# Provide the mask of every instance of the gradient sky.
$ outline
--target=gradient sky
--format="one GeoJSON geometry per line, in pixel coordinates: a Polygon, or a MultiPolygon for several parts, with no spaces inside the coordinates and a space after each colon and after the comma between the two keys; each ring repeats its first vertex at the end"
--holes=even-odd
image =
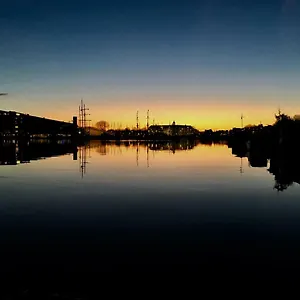
{"type": "Polygon", "coordinates": [[[53,0],[49,1],[27,0],[12,0],[1,3],[0,16],[0,92],[9,92],[8,96],[0,98],[0,109],[8,109],[70,121],[77,109],[82,96],[90,109],[92,121],[104,120],[131,126],[135,124],[136,110],[140,111],[141,126],[145,122],[146,112],[150,108],[151,120],[155,118],[156,122],[165,123],[175,120],[179,123],[192,124],[199,128],[228,128],[240,125],[240,113],[245,113],[245,123],[273,123],[276,110],[280,106],[284,112],[292,115],[300,113],[300,0],[199,0],[195,1],[119,0],[96,1],[88,0],[53,0]]]}

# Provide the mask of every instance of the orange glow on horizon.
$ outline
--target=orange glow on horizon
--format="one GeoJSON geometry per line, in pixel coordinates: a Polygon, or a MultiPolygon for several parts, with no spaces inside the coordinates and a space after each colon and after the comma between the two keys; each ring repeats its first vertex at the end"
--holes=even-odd
{"type": "MultiPolygon", "coordinates": [[[[261,123],[265,125],[273,124],[275,120],[274,115],[276,111],[273,112],[272,109],[257,110],[253,108],[249,108],[242,111],[236,108],[234,109],[230,109],[223,107],[219,107],[217,111],[215,108],[206,108],[190,110],[186,109],[174,109],[167,111],[162,109],[150,110],[149,124],[153,125],[153,119],[155,124],[169,124],[174,121],[178,124],[182,124],[191,125],[200,130],[211,129],[215,130],[230,129],[236,127],[241,127],[241,112],[245,116],[244,121],[245,126],[249,124],[257,125],[261,123]]],[[[111,128],[123,128],[127,127],[132,128],[136,128],[136,113],[138,109],[134,110],[126,108],[116,111],[116,109],[96,109],[90,109],[91,115],[90,117],[92,121],[90,125],[94,126],[98,120],[104,120],[109,122],[111,128]]],[[[61,112],[54,112],[48,111],[44,113],[40,110],[29,112],[30,114],[63,121],[71,122],[73,115],[79,114],[73,110],[65,110],[61,112]]],[[[139,118],[140,128],[146,127],[146,121],[147,111],[139,110],[139,118]]]]}
{"type": "MultiPolygon", "coordinates": [[[[241,114],[245,115],[244,122],[244,126],[249,124],[256,125],[261,124],[266,125],[273,124],[275,120],[274,114],[277,112],[278,105],[274,104],[275,100],[262,103],[252,101],[238,103],[237,101],[226,99],[219,100],[208,98],[206,102],[201,103],[199,99],[190,99],[179,101],[179,98],[174,97],[174,101],[169,97],[163,100],[157,98],[139,101],[134,98],[130,100],[123,97],[118,100],[111,99],[104,101],[99,101],[88,99],[84,100],[89,109],[91,125],[95,125],[97,121],[102,120],[108,121],[111,128],[123,128],[127,127],[132,128],[136,128],[136,112],[139,111],[139,118],[140,128],[146,127],[146,122],[147,110],[150,109],[150,117],[149,122],[152,126],[154,118],[156,124],[168,124],[174,121],[178,124],[184,124],[191,125],[200,130],[211,129],[215,130],[230,129],[234,127],[241,127],[241,114]]],[[[58,105],[54,106],[50,101],[42,105],[37,106],[29,103],[23,106],[21,112],[30,114],[64,121],[71,122],[74,115],[78,115],[78,111],[79,101],[72,101],[75,105],[70,106],[70,99],[66,99],[69,101],[63,101],[58,105]]],[[[291,116],[295,115],[298,111],[296,104],[288,107],[281,106],[283,112],[291,116]]],[[[4,110],[15,110],[20,111],[15,107],[3,107],[4,110]]]]}
{"type": "MultiPolygon", "coordinates": [[[[252,124],[257,125],[261,123],[265,125],[273,124],[275,120],[274,115],[277,111],[269,107],[263,107],[259,108],[251,107],[242,107],[241,109],[235,106],[219,105],[208,106],[198,105],[182,107],[174,105],[172,108],[166,107],[159,107],[150,109],[150,114],[149,121],[150,125],[154,124],[169,124],[174,121],[178,124],[184,124],[191,125],[200,130],[211,129],[215,130],[228,129],[241,126],[241,113],[245,116],[244,121],[244,125],[252,124]]],[[[111,128],[123,128],[127,127],[132,128],[136,128],[136,112],[139,111],[139,120],[140,128],[146,127],[147,117],[147,110],[145,105],[141,108],[132,105],[132,106],[121,107],[117,109],[112,105],[111,107],[90,107],[91,117],[93,126],[98,120],[105,120],[109,122],[111,128]]],[[[66,119],[65,114],[61,114],[61,118],[66,119]]],[[[53,116],[58,117],[55,113],[53,116]]]]}

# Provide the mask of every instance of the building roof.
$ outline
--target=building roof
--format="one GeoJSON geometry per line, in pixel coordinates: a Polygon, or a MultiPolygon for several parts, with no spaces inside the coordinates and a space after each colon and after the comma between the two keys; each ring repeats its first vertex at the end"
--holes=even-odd
{"type": "Polygon", "coordinates": [[[193,128],[193,126],[189,125],[152,125],[148,127],[150,128],[148,129],[153,128],[168,128],[172,127],[181,128],[185,128],[190,127],[188,128],[193,128]]]}

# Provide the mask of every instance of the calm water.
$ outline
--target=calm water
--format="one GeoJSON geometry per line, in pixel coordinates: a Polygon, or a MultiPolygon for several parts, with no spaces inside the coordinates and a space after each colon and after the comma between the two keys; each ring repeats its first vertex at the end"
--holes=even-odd
{"type": "MultiPolygon", "coordinates": [[[[54,147],[26,148],[16,159],[27,163],[0,166],[0,230],[1,274],[5,276],[33,276],[49,274],[111,274],[128,271],[137,272],[181,270],[201,272],[246,271],[269,275],[284,270],[291,270],[299,267],[300,234],[300,185],[294,183],[281,193],[274,189],[275,181],[274,175],[269,172],[270,162],[264,167],[250,167],[247,157],[238,158],[227,145],[205,145],[173,144],[149,145],[132,143],[102,144],[94,142],[88,147],[75,148],[63,145],[54,147]],[[51,155],[58,156],[39,159],[51,155]]],[[[16,156],[7,154],[11,164],[16,156]]]]}

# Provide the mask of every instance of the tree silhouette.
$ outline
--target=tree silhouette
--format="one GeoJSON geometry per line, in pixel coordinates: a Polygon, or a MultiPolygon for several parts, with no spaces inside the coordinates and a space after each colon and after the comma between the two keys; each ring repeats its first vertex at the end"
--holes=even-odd
{"type": "Polygon", "coordinates": [[[276,122],[275,120],[275,125],[289,124],[294,122],[293,121],[291,117],[285,114],[279,113],[277,114],[275,114],[276,122]]]}
{"type": "Polygon", "coordinates": [[[101,120],[102,121],[98,121],[96,124],[96,128],[103,131],[107,131],[109,128],[109,123],[107,121],[101,120]]]}

